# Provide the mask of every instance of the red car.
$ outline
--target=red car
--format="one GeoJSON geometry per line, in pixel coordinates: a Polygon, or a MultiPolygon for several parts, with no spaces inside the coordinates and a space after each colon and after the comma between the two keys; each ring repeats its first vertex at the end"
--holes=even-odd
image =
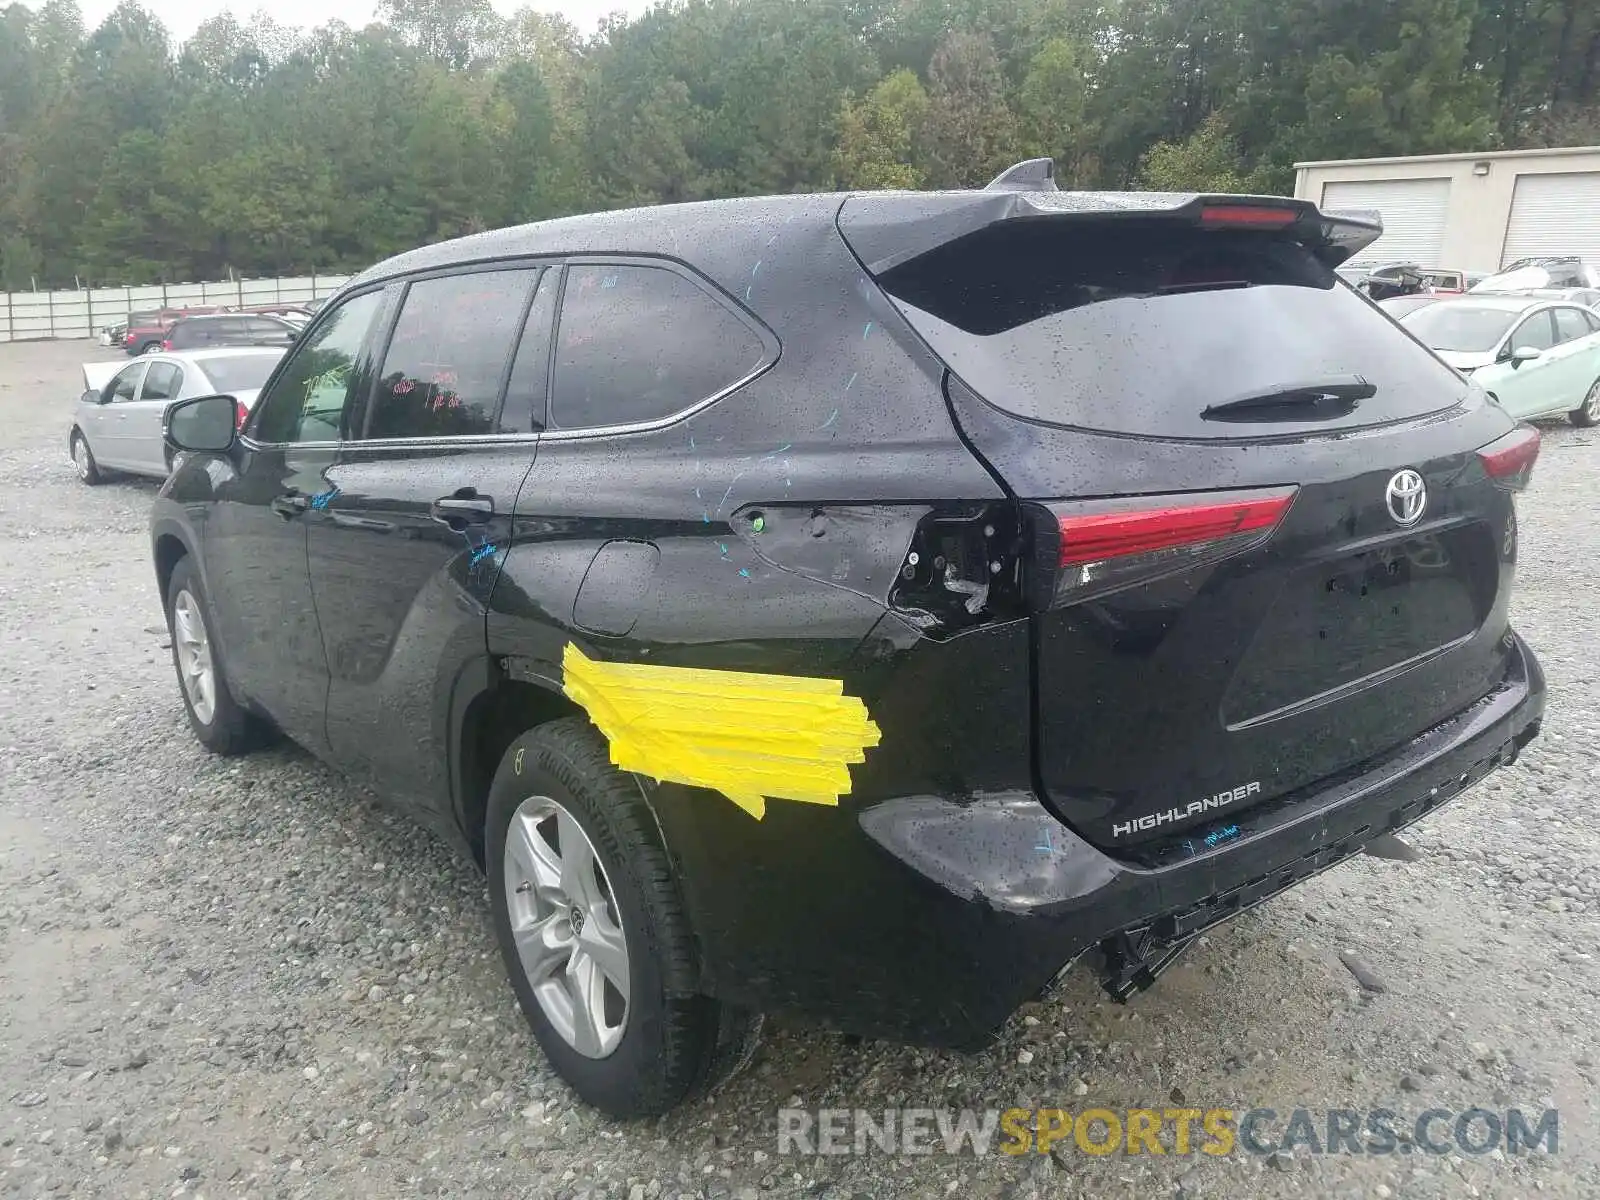
{"type": "Polygon", "coordinates": [[[196,306],[181,308],[164,308],[159,310],[130,314],[124,338],[124,347],[127,354],[136,356],[160,351],[167,332],[176,321],[185,316],[214,314],[226,311],[223,306],[196,306]]]}

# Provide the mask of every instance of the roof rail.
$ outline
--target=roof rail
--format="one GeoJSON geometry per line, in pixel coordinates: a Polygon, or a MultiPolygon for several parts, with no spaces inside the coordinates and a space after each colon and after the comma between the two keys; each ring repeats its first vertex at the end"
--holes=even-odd
{"type": "Polygon", "coordinates": [[[1054,191],[1059,190],[1055,182],[1055,169],[1053,158],[1043,157],[1019,162],[1004,171],[988,184],[984,190],[1003,191],[1054,191]]]}

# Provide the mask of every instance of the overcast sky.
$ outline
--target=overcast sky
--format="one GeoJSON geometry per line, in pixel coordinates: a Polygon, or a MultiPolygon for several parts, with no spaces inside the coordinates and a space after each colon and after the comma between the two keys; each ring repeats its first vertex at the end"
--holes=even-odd
{"type": "MultiPolygon", "coordinates": [[[[308,28],[336,19],[358,29],[371,20],[376,6],[375,0],[233,0],[182,0],[178,3],[159,4],[144,0],[144,6],[157,13],[175,39],[181,41],[191,35],[203,20],[229,10],[244,24],[256,10],[264,10],[281,25],[308,28]]],[[[508,15],[525,3],[532,9],[561,13],[584,34],[592,33],[603,16],[620,9],[636,15],[648,7],[648,0],[490,0],[498,11],[508,15]]],[[[86,28],[94,29],[114,7],[117,0],[79,0],[86,28]]],[[[30,0],[37,8],[44,0],[30,0]]]]}

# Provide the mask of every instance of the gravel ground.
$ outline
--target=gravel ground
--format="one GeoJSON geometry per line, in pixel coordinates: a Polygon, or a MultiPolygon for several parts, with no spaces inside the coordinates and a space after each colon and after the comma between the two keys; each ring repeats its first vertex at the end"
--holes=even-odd
{"type": "Polygon", "coordinates": [[[81,487],[64,454],[78,362],[106,357],[88,342],[0,346],[0,895],[0,1194],[123,1197],[199,1195],[616,1197],[1449,1196],[1600,1196],[1594,1057],[1600,1049],[1600,841],[1591,817],[1600,764],[1595,496],[1600,489],[1600,436],[1551,425],[1533,489],[1522,501],[1522,565],[1516,621],[1543,657],[1553,695],[1544,735],[1521,760],[1412,832],[1421,862],[1352,861],[1214,933],[1152,991],[1119,1008],[1077,974],[1014,1020],[991,1051],[967,1057],[857,1041],[789,1022],[773,1031],[751,1070],[713,1098],[651,1123],[616,1124],[580,1106],[544,1066],[500,973],[480,878],[442,846],[292,747],[230,762],[206,756],[184,726],[145,542],[151,481],[81,487]],[[1064,1144],[1060,1155],[802,1157],[777,1154],[778,1107],[1159,1106],[1391,1109],[1407,1120],[1427,1108],[1560,1109],[1558,1154],[1091,1157],[1064,1144]],[[1363,988],[1339,955],[1356,956],[1375,991],[1363,988]]]}

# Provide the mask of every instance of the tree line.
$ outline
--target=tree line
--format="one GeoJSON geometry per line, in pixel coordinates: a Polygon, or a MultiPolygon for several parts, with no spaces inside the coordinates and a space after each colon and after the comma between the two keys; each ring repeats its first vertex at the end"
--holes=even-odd
{"type": "Polygon", "coordinates": [[[975,185],[1022,157],[1053,156],[1064,187],[1290,191],[1295,160],[1600,143],[1600,4],[1579,0],[1008,0],[666,0],[636,19],[610,18],[591,34],[527,8],[505,19],[484,0],[384,0],[378,20],[359,31],[336,21],[308,31],[219,15],[178,45],[153,12],[127,0],[90,31],[73,0],[50,0],[37,10],[15,3],[0,11],[0,286],[114,284],[353,269],[420,243],[524,221],[611,207],[770,192],[975,185]]]}

